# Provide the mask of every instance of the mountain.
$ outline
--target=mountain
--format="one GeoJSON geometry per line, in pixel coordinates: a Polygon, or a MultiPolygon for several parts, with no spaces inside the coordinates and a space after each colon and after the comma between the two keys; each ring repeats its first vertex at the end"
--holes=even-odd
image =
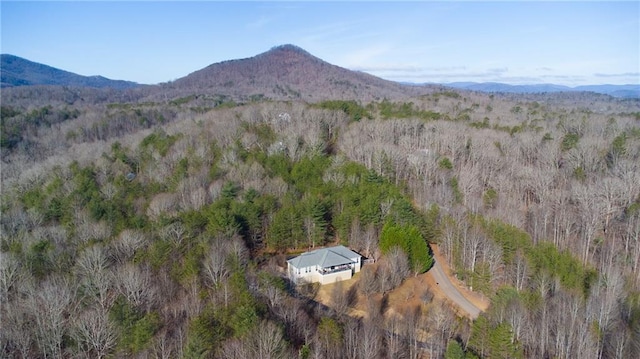
{"type": "Polygon", "coordinates": [[[39,63],[33,62],[17,56],[6,54],[0,54],[0,86],[3,88],[10,87],[34,85],[54,85],[83,87],[125,89],[140,86],[136,82],[117,80],[113,80],[100,76],[83,76],[39,63]]]}
{"type": "Polygon", "coordinates": [[[640,98],[640,85],[599,85],[570,87],[552,84],[514,85],[495,83],[460,82],[444,84],[427,84],[401,83],[385,80],[366,73],[350,70],[328,63],[293,45],[281,45],[253,57],[215,63],[174,81],[157,85],[140,85],[133,82],[109,79],[99,76],[83,76],[7,54],[1,54],[1,88],[13,87],[15,91],[8,92],[18,97],[29,97],[31,85],[67,86],[99,89],[109,93],[90,93],[79,97],[102,99],[106,101],[122,100],[122,96],[130,100],[164,100],[192,95],[246,101],[266,99],[277,100],[298,100],[313,102],[331,99],[356,100],[367,102],[385,99],[396,101],[427,94],[447,87],[472,91],[526,94],[543,94],[563,92],[593,92],[621,98],[640,98]],[[111,91],[131,88],[127,94],[121,94],[111,91]]]}
{"type": "Polygon", "coordinates": [[[614,97],[623,98],[640,98],[640,85],[590,85],[571,87],[561,85],[549,84],[519,85],[512,85],[501,83],[489,82],[485,83],[465,82],[457,82],[453,83],[447,83],[441,85],[455,88],[483,92],[525,93],[542,93],[565,92],[592,92],[609,95],[614,97]]]}
{"type": "Polygon", "coordinates": [[[579,86],[574,88],[574,90],[585,91],[589,91],[593,92],[606,94],[610,95],[614,97],[625,98],[640,98],[640,85],[633,85],[629,84],[627,85],[593,85],[579,86]]]}
{"type": "Polygon", "coordinates": [[[234,98],[249,99],[267,98],[281,100],[298,99],[311,102],[328,99],[356,99],[365,101],[378,100],[385,98],[392,99],[404,98],[429,92],[430,88],[403,85],[395,82],[384,80],[369,74],[353,71],[330,64],[293,45],[283,45],[272,48],[268,51],[250,58],[226,61],[210,65],[187,76],[163,85],[163,90],[171,89],[185,94],[205,91],[209,94],[223,94],[234,98]]]}

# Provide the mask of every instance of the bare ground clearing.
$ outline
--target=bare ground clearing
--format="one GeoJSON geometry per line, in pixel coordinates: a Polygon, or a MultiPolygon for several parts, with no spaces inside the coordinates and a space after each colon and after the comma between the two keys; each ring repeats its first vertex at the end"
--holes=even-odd
{"type": "MultiPolygon", "coordinates": [[[[470,291],[464,284],[453,276],[446,261],[439,251],[437,245],[432,245],[436,265],[426,273],[408,278],[397,288],[387,293],[387,300],[388,306],[386,314],[390,315],[402,313],[406,307],[413,308],[420,306],[426,309],[423,295],[429,291],[433,294],[434,300],[447,302],[460,316],[475,319],[480,312],[486,310],[489,305],[489,300],[479,293],[470,291]]],[[[349,310],[349,315],[356,317],[367,317],[367,300],[359,291],[356,299],[349,310]]],[[[332,307],[332,294],[335,284],[327,284],[320,287],[314,299],[322,304],[332,307]]],[[[353,285],[357,285],[360,274],[356,274],[352,279],[341,282],[345,291],[349,290],[353,285]]],[[[382,294],[377,293],[372,297],[378,301],[382,300],[382,294]]]]}

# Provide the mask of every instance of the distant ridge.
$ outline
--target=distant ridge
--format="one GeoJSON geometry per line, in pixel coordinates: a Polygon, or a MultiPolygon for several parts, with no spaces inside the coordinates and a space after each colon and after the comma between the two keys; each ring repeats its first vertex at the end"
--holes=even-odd
{"type": "Polygon", "coordinates": [[[11,87],[37,85],[52,85],[103,88],[126,89],[141,86],[134,82],[118,80],[113,80],[100,76],[84,76],[80,75],[28,60],[17,56],[6,54],[0,54],[0,86],[4,88],[11,87]]]}
{"type": "Polygon", "coordinates": [[[640,98],[640,85],[590,85],[571,87],[561,85],[547,84],[521,85],[512,85],[501,83],[489,82],[485,83],[465,82],[457,82],[453,83],[446,83],[441,85],[455,88],[483,92],[526,93],[543,93],[566,92],[592,92],[609,95],[614,97],[623,98],[640,98]]]}
{"type": "Polygon", "coordinates": [[[288,44],[274,47],[265,52],[249,58],[224,61],[212,64],[174,81],[155,85],[141,85],[134,82],[108,79],[101,76],[83,76],[8,54],[2,54],[0,64],[1,88],[22,88],[35,85],[65,86],[115,90],[132,89],[127,98],[155,100],[202,94],[241,101],[266,100],[298,100],[313,102],[332,99],[365,101],[400,100],[449,88],[490,93],[545,94],[564,92],[591,92],[621,98],[640,98],[640,85],[592,85],[573,87],[551,84],[513,85],[492,82],[484,83],[468,82],[415,84],[390,81],[362,72],[350,70],[328,63],[297,46],[288,44]]]}
{"type": "Polygon", "coordinates": [[[429,92],[431,88],[408,86],[396,82],[385,80],[365,73],[349,70],[323,61],[297,46],[288,44],[274,47],[267,51],[250,58],[226,61],[210,65],[187,76],[163,85],[166,88],[186,93],[197,91],[216,94],[223,94],[236,98],[242,98],[287,100],[296,99],[312,102],[329,99],[350,99],[368,101],[375,100],[404,98],[429,92]]]}

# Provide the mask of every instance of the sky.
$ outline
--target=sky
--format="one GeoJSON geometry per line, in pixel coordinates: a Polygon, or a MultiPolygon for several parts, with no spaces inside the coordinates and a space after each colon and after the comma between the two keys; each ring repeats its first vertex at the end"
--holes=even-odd
{"type": "Polygon", "coordinates": [[[489,2],[470,1],[454,2],[417,1],[405,2],[244,1],[240,2],[203,1],[191,2],[149,1],[131,2],[42,2],[1,0],[0,4],[1,36],[0,51],[83,75],[97,75],[149,84],[171,81],[214,63],[227,60],[251,57],[282,44],[293,44],[330,63],[395,81],[422,83],[481,82],[499,82],[511,84],[529,84],[550,83],[572,86],[592,84],[640,84],[640,1],[606,2],[589,1],[535,2],[511,1],[489,2]]]}

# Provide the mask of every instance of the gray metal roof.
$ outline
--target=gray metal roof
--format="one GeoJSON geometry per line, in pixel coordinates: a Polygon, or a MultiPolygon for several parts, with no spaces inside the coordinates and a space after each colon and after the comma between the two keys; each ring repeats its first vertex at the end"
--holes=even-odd
{"type": "Polygon", "coordinates": [[[317,265],[323,268],[340,265],[354,263],[353,258],[359,257],[360,255],[341,245],[339,246],[319,249],[301,254],[300,256],[288,260],[288,263],[297,268],[311,267],[317,265]]]}

